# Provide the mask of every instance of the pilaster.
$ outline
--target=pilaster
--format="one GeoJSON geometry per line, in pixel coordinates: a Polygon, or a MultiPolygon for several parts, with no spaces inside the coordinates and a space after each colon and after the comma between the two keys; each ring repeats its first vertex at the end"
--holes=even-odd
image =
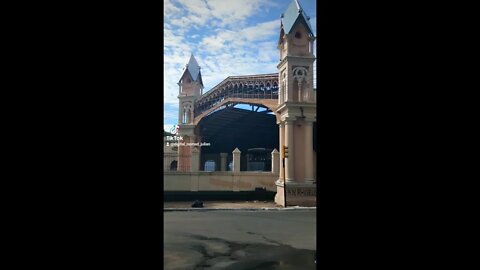
{"type": "Polygon", "coordinates": [[[271,153],[271,170],[272,174],[277,175],[279,175],[279,166],[280,164],[279,153],[277,149],[274,149],[271,153]]]}
{"type": "Polygon", "coordinates": [[[314,167],[313,160],[313,121],[309,120],[305,120],[304,122],[305,132],[304,131],[305,137],[305,183],[312,183],[313,185],[314,180],[313,165],[314,167]]]}
{"type": "Polygon", "coordinates": [[[241,152],[238,148],[234,148],[236,149],[232,152],[233,156],[233,172],[236,173],[240,172],[240,158],[241,152]]]}
{"type": "MultiPolygon", "coordinates": [[[[279,124],[279,146],[281,149],[284,144],[285,146],[285,131],[284,124],[285,123],[281,122],[279,124]]],[[[279,176],[279,181],[283,182],[284,181],[285,181],[284,165],[283,162],[282,157],[280,157],[279,162],[279,171],[280,169],[279,176]]]]}
{"type": "Polygon", "coordinates": [[[286,145],[288,148],[288,158],[286,158],[286,166],[285,170],[286,178],[286,182],[293,182],[294,180],[294,162],[295,154],[294,156],[295,151],[294,140],[294,121],[290,119],[289,119],[285,121],[285,139],[287,143],[286,145]]]}

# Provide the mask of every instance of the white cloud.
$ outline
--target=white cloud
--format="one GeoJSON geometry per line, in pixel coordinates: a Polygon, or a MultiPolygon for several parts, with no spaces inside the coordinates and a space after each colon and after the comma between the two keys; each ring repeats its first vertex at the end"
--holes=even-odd
{"type": "Polygon", "coordinates": [[[262,40],[266,40],[267,38],[269,41],[272,37],[277,35],[280,28],[280,20],[273,20],[273,21],[261,23],[257,25],[243,29],[240,33],[249,41],[262,40]]]}
{"type": "MultiPolygon", "coordinates": [[[[168,29],[164,29],[164,51],[170,50],[177,54],[179,54],[185,51],[189,51],[192,49],[191,48],[185,40],[183,35],[181,34],[183,33],[176,30],[175,31],[168,29]]],[[[169,61],[170,56],[169,54],[169,57],[166,57],[166,60],[169,61]]]]}
{"type": "Polygon", "coordinates": [[[225,48],[234,53],[247,47],[257,48],[257,43],[264,40],[272,40],[273,37],[277,35],[280,23],[278,19],[273,21],[265,22],[242,29],[238,30],[220,29],[216,29],[217,35],[210,35],[203,38],[201,43],[205,51],[210,53],[217,54],[221,49],[225,48]]]}
{"type": "Polygon", "coordinates": [[[178,19],[173,19],[170,21],[172,25],[178,26],[182,28],[186,28],[191,22],[188,18],[184,17],[182,17],[178,19]]]}
{"type": "Polygon", "coordinates": [[[270,2],[271,1],[259,0],[207,0],[208,5],[211,10],[211,15],[219,20],[219,26],[236,25],[243,25],[244,20],[249,17],[258,14],[264,8],[275,5],[270,2]]]}
{"type": "Polygon", "coordinates": [[[168,0],[164,0],[164,15],[166,18],[170,17],[179,12],[180,12],[180,9],[173,4],[172,1],[168,0]]]}
{"type": "Polygon", "coordinates": [[[197,28],[205,26],[223,27],[230,26],[242,27],[246,26],[246,19],[270,7],[278,5],[266,0],[178,0],[177,2],[181,9],[175,6],[170,0],[165,3],[165,11],[166,17],[171,17],[175,14],[178,15],[176,20],[172,20],[172,24],[182,27],[190,27],[197,28]]]}
{"type": "Polygon", "coordinates": [[[276,48],[276,42],[274,38],[277,34],[279,26],[279,19],[267,22],[263,22],[243,29],[236,30],[226,29],[216,29],[214,33],[203,38],[199,44],[195,44],[193,49],[184,45],[184,39],[175,35],[171,32],[166,33],[167,38],[166,43],[175,48],[175,52],[165,55],[165,70],[170,70],[164,74],[167,79],[165,84],[165,103],[174,104],[179,101],[175,98],[178,93],[178,86],[171,84],[167,86],[167,82],[173,80],[170,78],[179,78],[182,68],[188,61],[190,51],[198,50],[204,53],[196,55],[197,60],[202,68],[202,78],[205,86],[204,93],[229,76],[232,76],[276,72],[276,67],[278,60],[278,52],[276,48]]]}
{"type": "Polygon", "coordinates": [[[189,25],[195,27],[202,26],[207,23],[210,18],[211,12],[204,0],[177,0],[183,7],[186,11],[187,14],[185,14],[182,17],[189,25]]]}
{"type": "Polygon", "coordinates": [[[207,5],[204,0],[178,0],[178,2],[186,8],[188,12],[201,16],[206,16],[210,15],[210,11],[207,5]]]}
{"type": "Polygon", "coordinates": [[[203,46],[207,47],[205,49],[212,52],[215,52],[224,47],[224,44],[226,40],[218,36],[214,37],[210,36],[212,37],[207,37],[202,40],[202,46],[203,46]]]}
{"type": "Polygon", "coordinates": [[[220,20],[220,26],[224,26],[229,25],[236,23],[242,22],[246,18],[252,15],[253,11],[257,9],[260,5],[260,1],[256,0],[245,0],[241,1],[223,0],[209,0],[208,4],[212,11],[212,16],[220,20]]]}

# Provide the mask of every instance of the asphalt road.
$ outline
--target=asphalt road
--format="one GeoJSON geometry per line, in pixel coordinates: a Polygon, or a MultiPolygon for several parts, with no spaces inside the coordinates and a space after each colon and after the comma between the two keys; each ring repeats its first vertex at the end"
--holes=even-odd
{"type": "Polygon", "coordinates": [[[316,210],[297,210],[295,211],[219,211],[197,212],[164,212],[164,263],[165,269],[271,269],[315,269],[316,231],[316,210]]]}

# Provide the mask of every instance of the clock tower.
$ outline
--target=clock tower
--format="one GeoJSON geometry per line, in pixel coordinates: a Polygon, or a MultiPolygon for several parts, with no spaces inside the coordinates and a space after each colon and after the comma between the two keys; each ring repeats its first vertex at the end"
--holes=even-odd
{"type": "MultiPolygon", "coordinates": [[[[188,143],[194,143],[198,141],[195,135],[194,114],[194,103],[196,99],[202,95],[203,85],[200,67],[194,56],[192,54],[188,63],[185,67],[182,76],[178,83],[179,87],[179,93],[178,97],[179,101],[178,136],[183,138],[179,143],[178,152],[178,162],[177,171],[192,171],[193,167],[192,166],[192,152],[196,146],[189,146],[188,143]]],[[[197,158],[193,159],[196,163],[197,158]]],[[[193,152],[198,153],[198,150],[193,152]]]]}
{"type": "Polygon", "coordinates": [[[315,93],[313,87],[313,65],[315,58],[313,51],[313,44],[315,37],[307,15],[302,8],[297,0],[292,0],[286,11],[281,17],[280,33],[278,43],[280,61],[277,66],[279,74],[279,97],[276,111],[279,128],[281,154],[279,178],[276,182],[277,186],[277,194],[274,201],[278,204],[312,206],[316,206],[316,196],[315,155],[313,147],[313,126],[316,121],[316,106],[315,93]],[[289,151],[286,156],[284,151],[289,151]]]}

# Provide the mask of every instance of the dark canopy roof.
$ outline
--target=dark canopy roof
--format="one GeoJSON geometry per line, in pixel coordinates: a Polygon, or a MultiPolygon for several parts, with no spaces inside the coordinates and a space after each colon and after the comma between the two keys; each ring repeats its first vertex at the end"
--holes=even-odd
{"type": "Polygon", "coordinates": [[[236,148],[243,152],[251,148],[259,148],[278,149],[279,138],[279,134],[278,126],[274,115],[261,112],[256,112],[232,107],[228,107],[208,115],[200,121],[199,126],[202,138],[202,142],[206,142],[211,144],[211,146],[202,147],[202,152],[207,153],[216,153],[223,152],[230,153],[236,148]]]}

